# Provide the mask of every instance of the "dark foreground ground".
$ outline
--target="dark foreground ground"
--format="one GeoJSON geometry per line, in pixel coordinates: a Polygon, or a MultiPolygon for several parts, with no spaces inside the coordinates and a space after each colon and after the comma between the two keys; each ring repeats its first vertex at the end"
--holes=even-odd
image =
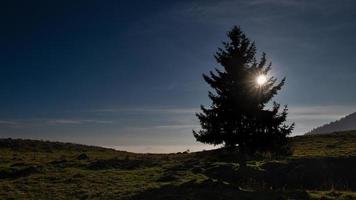
{"type": "Polygon", "coordinates": [[[216,200],[223,199],[272,199],[338,199],[343,200],[356,199],[356,131],[324,135],[293,137],[294,155],[287,158],[279,159],[255,158],[249,161],[247,168],[242,168],[235,162],[236,156],[220,150],[191,153],[167,154],[137,154],[101,148],[73,144],[26,140],[0,139],[0,199],[157,199],[208,199],[216,200]]]}

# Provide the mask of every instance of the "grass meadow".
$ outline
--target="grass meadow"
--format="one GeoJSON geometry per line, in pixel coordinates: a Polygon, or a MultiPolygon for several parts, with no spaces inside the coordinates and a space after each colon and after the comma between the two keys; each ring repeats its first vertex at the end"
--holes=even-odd
{"type": "Polygon", "coordinates": [[[243,168],[236,162],[238,155],[229,153],[222,149],[191,153],[183,152],[172,154],[138,154],[97,147],[65,143],[32,140],[10,139],[0,139],[0,199],[121,199],[125,200],[134,199],[237,199],[331,199],[345,200],[356,199],[356,131],[350,131],[323,135],[309,135],[290,138],[293,145],[294,154],[285,158],[274,158],[266,156],[257,156],[249,159],[247,166],[243,168]]]}

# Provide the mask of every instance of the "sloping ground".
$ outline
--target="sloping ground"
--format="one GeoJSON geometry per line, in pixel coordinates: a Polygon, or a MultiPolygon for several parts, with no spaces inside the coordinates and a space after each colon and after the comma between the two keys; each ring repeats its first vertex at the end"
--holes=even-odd
{"type": "Polygon", "coordinates": [[[346,131],[342,132],[327,134],[309,135],[299,136],[291,138],[293,144],[294,150],[294,156],[299,157],[343,157],[356,156],[356,131],[346,131]]]}
{"type": "Polygon", "coordinates": [[[255,158],[249,161],[247,167],[241,169],[235,161],[237,156],[221,150],[201,152],[186,154],[136,154],[89,146],[28,140],[12,140],[8,139],[0,140],[0,199],[146,199],[274,199],[356,199],[356,132],[344,132],[337,134],[295,137],[291,138],[295,151],[294,155],[288,158],[277,160],[270,160],[259,158],[255,158]]]}
{"type": "Polygon", "coordinates": [[[340,119],[336,121],[328,123],[314,129],[307,133],[308,134],[325,134],[329,133],[345,131],[356,130],[356,112],[355,112],[340,119]]]}

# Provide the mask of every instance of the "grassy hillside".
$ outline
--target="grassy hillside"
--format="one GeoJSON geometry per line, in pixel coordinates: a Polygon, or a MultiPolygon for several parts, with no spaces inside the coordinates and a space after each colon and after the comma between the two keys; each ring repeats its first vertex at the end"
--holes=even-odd
{"type": "Polygon", "coordinates": [[[356,199],[356,131],[324,135],[299,136],[291,138],[295,154],[287,158],[276,160],[264,158],[253,158],[248,163],[248,167],[242,168],[235,162],[237,155],[232,155],[222,150],[209,151],[193,153],[165,154],[137,154],[90,146],[62,143],[27,140],[0,139],[0,199],[150,199],[274,199],[356,199]]]}
{"type": "Polygon", "coordinates": [[[356,131],[345,131],[347,132],[342,132],[327,134],[320,134],[299,136],[291,138],[294,146],[294,156],[297,157],[345,157],[356,156],[356,131]]]}

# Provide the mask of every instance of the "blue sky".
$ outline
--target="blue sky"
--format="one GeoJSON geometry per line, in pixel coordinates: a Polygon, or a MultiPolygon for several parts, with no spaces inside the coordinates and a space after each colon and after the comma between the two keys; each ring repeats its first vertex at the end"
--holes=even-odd
{"type": "Polygon", "coordinates": [[[107,146],[139,152],[163,152],[205,149],[210,147],[195,142],[191,130],[200,127],[194,115],[201,104],[210,105],[207,96],[208,87],[200,75],[218,66],[212,56],[226,38],[226,32],[234,25],[239,25],[256,44],[259,54],[264,51],[273,64],[272,75],[279,77],[287,76],[287,83],[275,100],[290,107],[289,120],[297,123],[294,135],[302,134],[317,126],[356,111],[356,58],[354,54],[356,50],[356,2],[351,0],[332,1],[328,0],[304,1],[291,0],[209,1],[88,1],[2,1],[0,8],[1,21],[0,44],[0,137],[45,139],[107,146]]]}

